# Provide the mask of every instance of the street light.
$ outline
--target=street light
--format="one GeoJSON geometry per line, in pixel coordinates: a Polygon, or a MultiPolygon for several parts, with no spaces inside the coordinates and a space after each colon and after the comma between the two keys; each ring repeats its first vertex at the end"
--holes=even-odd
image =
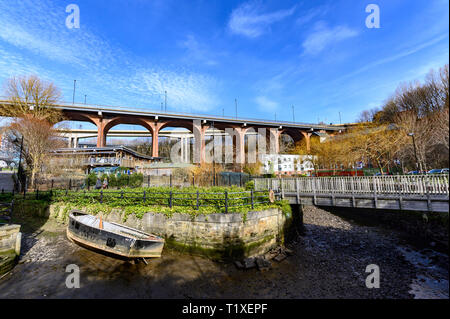
{"type": "Polygon", "coordinates": [[[406,135],[413,137],[412,138],[414,150],[414,152],[416,163],[416,168],[421,170],[420,171],[421,173],[422,169],[422,166],[420,162],[418,161],[416,145],[415,140],[415,134],[411,132],[406,135]],[[420,168],[419,166],[420,164],[420,168]]]}
{"type": "Polygon", "coordinates": [[[295,118],[294,107],[292,104],[292,109],[293,121],[295,124],[295,118]]]}
{"type": "Polygon", "coordinates": [[[76,85],[76,80],[74,80],[74,84],[73,95],[73,103],[71,104],[74,104],[75,95],[76,85]]]}

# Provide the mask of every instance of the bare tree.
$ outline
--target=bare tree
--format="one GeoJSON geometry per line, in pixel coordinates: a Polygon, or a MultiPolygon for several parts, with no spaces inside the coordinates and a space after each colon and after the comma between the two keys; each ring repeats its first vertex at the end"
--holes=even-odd
{"type": "Polygon", "coordinates": [[[62,140],[57,135],[56,131],[48,121],[44,119],[39,119],[29,115],[22,116],[24,117],[15,118],[9,127],[10,131],[10,135],[9,135],[11,143],[16,146],[16,150],[20,148],[21,140],[23,136],[23,142],[22,155],[30,172],[32,185],[34,186],[36,181],[36,175],[41,171],[49,156],[50,150],[61,146],[62,140]]]}
{"type": "Polygon", "coordinates": [[[36,76],[32,75],[18,78],[12,78],[7,81],[5,87],[5,93],[9,101],[0,106],[0,116],[9,117],[12,121],[9,126],[9,137],[11,142],[15,147],[16,151],[21,150],[21,142],[23,137],[23,142],[22,155],[24,159],[31,177],[32,184],[34,185],[36,180],[36,176],[43,166],[47,159],[50,150],[61,146],[57,133],[53,126],[56,123],[63,120],[62,112],[53,107],[60,99],[61,95],[59,89],[55,87],[53,83],[43,81],[36,76]]]}
{"type": "Polygon", "coordinates": [[[16,78],[14,77],[6,81],[5,92],[9,103],[0,106],[0,116],[11,117],[21,117],[25,115],[31,115],[36,118],[40,119],[44,119],[53,124],[58,122],[62,119],[62,115],[60,111],[53,108],[52,106],[60,101],[61,93],[59,89],[55,87],[53,83],[44,81],[34,75],[16,78]]]}

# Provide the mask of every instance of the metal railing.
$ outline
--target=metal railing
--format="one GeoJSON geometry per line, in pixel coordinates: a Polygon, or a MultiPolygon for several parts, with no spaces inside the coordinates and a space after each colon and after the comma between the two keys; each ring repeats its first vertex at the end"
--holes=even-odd
{"type": "Polygon", "coordinates": [[[276,191],[289,192],[314,193],[367,194],[371,194],[375,193],[379,194],[412,195],[449,195],[449,174],[438,174],[434,175],[420,175],[416,176],[412,175],[374,176],[340,177],[311,177],[289,178],[255,178],[255,190],[263,190],[272,189],[276,191]]]}
{"type": "MultiPolygon", "coordinates": [[[[70,191],[66,190],[39,191],[31,192],[24,194],[15,194],[20,199],[28,199],[37,200],[41,199],[52,200],[62,200],[69,203],[71,199],[83,199],[90,203],[106,203],[119,200],[123,206],[132,205],[159,206],[166,206],[170,208],[179,206],[190,207],[198,211],[202,207],[213,207],[219,210],[223,209],[225,213],[228,213],[230,208],[250,206],[252,209],[257,205],[262,204],[266,204],[270,202],[268,191],[253,191],[255,190],[236,192],[203,192],[199,191],[193,192],[172,191],[164,192],[156,192],[149,189],[141,191],[112,191],[108,190],[88,191],[70,191]]],[[[278,194],[274,194],[278,198],[278,194]]]]}
{"type": "Polygon", "coordinates": [[[12,222],[13,204],[13,200],[9,201],[11,202],[0,202],[0,225],[6,223],[10,223],[12,222]]]}

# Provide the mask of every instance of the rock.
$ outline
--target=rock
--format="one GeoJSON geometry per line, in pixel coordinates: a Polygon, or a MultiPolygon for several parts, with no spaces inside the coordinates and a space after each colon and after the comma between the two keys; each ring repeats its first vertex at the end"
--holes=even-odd
{"type": "Polygon", "coordinates": [[[256,259],[256,263],[259,270],[262,271],[266,271],[271,269],[271,265],[270,261],[269,261],[262,257],[257,257],[256,259]]]}
{"type": "Polygon", "coordinates": [[[278,253],[274,251],[271,251],[267,252],[265,255],[264,253],[264,258],[267,260],[272,260],[276,255],[277,257],[278,253]]]}
{"type": "Polygon", "coordinates": [[[275,259],[278,263],[279,262],[283,260],[286,259],[287,256],[285,255],[287,254],[282,253],[278,254],[275,258],[274,256],[274,261],[275,259]]]}
{"type": "Polygon", "coordinates": [[[247,258],[243,260],[243,265],[245,269],[248,269],[256,267],[256,265],[255,258],[247,258]]]}
{"type": "Polygon", "coordinates": [[[244,267],[243,263],[239,261],[235,261],[234,263],[237,268],[239,269],[243,269],[244,267]]]}

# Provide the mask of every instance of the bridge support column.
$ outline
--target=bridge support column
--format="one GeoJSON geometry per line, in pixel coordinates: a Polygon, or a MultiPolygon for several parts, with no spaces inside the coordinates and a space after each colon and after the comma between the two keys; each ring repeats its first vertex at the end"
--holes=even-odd
{"type": "Polygon", "coordinates": [[[97,147],[105,147],[106,145],[106,139],[105,128],[106,122],[104,119],[100,118],[95,121],[98,123],[96,123],[98,131],[97,138],[97,147]]]}
{"type": "Polygon", "coordinates": [[[143,126],[150,130],[150,131],[152,135],[152,157],[159,157],[159,132],[164,124],[166,124],[166,122],[159,122],[156,120],[152,121],[150,120],[146,120],[143,122],[143,126]]]}
{"type": "Polygon", "coordinates": [[[305,139],[306,143],[306,148],[309,153],[310,150],[310,138],[312,134],[311,132],[307,132],[301,131],[301,132],[305,139]]]}
{"type": "Polygon", "coordinates": [[[280,141],[281,131],[278,130],[278,128],[270,128],[269,133],[270,141],[269,139],[270,146],[269,150],[269,154],[277,154],[280,152],[279,139],[280,141]]]}
{"type": "Polygon", "coordinates": [[[209,129],[209,125],[202,124],[200,120],[194,120],[193,123],[193,131],[195,140],[194,149],[194,155],[193,162],[197,164],[201,164],[205,163],[206,157],[206,150],[205,135],[207,129],[209,129]]]}
{"type": "Polygon", "coordinates": [[[239,128],[235,128],[236,133],[235,136],[235,148],[236,152],[235,159],[237,166],[238,170],[242,172],[243,171],[243,167],[245,163],[245,134],[247,130],[246,128],[242,128],[238,127],[239,128]]]}

